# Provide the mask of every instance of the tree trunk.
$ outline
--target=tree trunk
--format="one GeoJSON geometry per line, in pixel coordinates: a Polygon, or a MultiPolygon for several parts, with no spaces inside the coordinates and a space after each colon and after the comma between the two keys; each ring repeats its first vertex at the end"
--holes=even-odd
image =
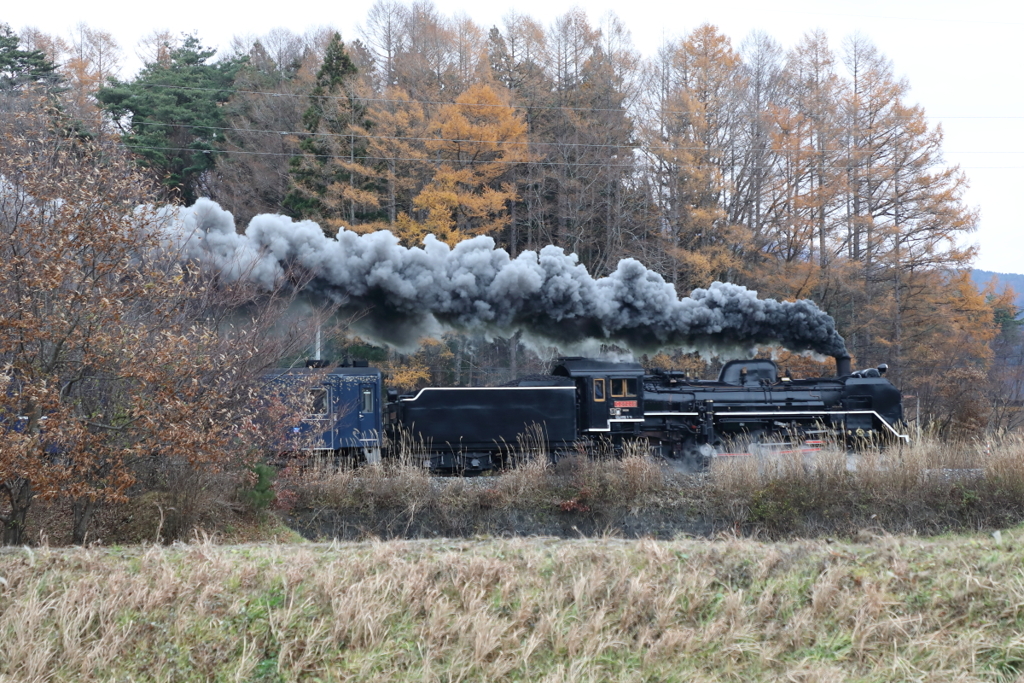
{"type": "Polygon", "coordinates": [[[514,259],[519,254],[518,243],[518,217],[517,212],[518,198],[510,201],[510,210],[509,239],[508,250],[510,257],[514,259]]]}
{"type": "Polygon", "coordinates": [[[28,509],[34,496],[29,481],[23,478],[18,478],[13,480],[4,482],[3,488],[9,500],[11,511],[9,515],[0,517],[0,522],[4,524],[3,539],[3,545],[18,545],[22,544],[28,509]]]}
{"type": "Polygon", "coordinates": [[[519,341],[521,336],[521,332],[517,330],[509,339],[510,379],[516,379],[519,373],[518,368],[518,353],[519,341]]]}
{"type": "Polygon", "coordinates": [[[389,170],[387,186],[388,186],[388,216],[390,225],[394,225],[397,217],[396,200],[396,166],[394,160],[389,160],[388,163],[389,170]]]}
{"type": "MultiPolygon", "coordinates": [[[[354,134],[350,132],[350,138],[349,142],[350,148],[349,186],[353,191],[351,196],[354,196],[354,134]]],[[[355,224],[355,200],[351,199],[349,203],[349,228],[355,224]]]]}
{"type": "Polygon", "coordinates": [[[817,175],[818,185],[818,223],[819,245],[819,256],[820,268],[824,270],[827,266],[826,235],[826,220],[824,163],[825,147],[820,135],[819,140],[818,171],[817,175]]]}
{"type": "Polygon", "coordinates": [[[460,336],[456,344],[456,350],[454,362],[454,386],[460,386],[461,382],[462,366],[463,356],[465,344],[465,338],[460,336]]]}
{"type": "Polygon", "coordinates": [[[72,506],[73,512],[73,525],[72,542],[78,545],[85,545],[88,529],[90,523],[94,512],[97,507],[97,501],[87,498],[84,498],[75,500],[72,506]]]}

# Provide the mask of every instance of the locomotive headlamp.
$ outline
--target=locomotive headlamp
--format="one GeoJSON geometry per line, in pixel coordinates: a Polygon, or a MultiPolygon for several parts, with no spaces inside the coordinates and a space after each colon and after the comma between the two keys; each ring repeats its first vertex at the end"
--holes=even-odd
{"type": "Polygon", "coordinates": [[[884,375],[888,369],[888,365],[884,363],[881,364],[876,367],[880,375],[884,375]]]}

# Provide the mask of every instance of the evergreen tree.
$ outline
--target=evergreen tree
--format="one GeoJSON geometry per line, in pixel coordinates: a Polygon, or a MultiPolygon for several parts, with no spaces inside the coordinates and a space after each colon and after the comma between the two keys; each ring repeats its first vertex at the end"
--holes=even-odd
{"type": "Polygon", "coordinates": [[[217,147],[224,139],[225,118],[221,105],[231,97],[234,76],[245,59],[234,58],[214,63],[207,63],[216,51],[203,46],[196,36],[185,36],[180,47],[170,50],[167,61],[148,63],[133,81],[112,80],[110,87],[102,88],[96,97],[121,129],[124,141],[142,160],[142,164],[154,170],[170,194],[179,194],[183,201],[190,204],[204,192],[204,175],[214,167],[217,147]]]}
{"type": "Polygon", "coordinates": [[[56,66],[41,49],[21,49],[21,40],[8,24],[0,24],[0,92],[18,91],[34,85],[41,85],[49,89],[59,84],[61,80],[56,66]]]}
{"type": "Polygon", "coordinates": [[[343,218],[351,225],[362,219],[375,219],[379,201],[372,189],[373,170],[363,165],[367,141],[364,105],[357,96],[354,78],[358,71],[338,33],[334,33],[326,50],[322,64],[316,75],[315,86],[309,95],[310,105],[303,115],[303,126],[311,134],[300,141],[302,156],[293,158],[291,165],[292,188],[283,202],[285,209],[296,217],[318,219],[324,224],[337,228],[343,218]]]}

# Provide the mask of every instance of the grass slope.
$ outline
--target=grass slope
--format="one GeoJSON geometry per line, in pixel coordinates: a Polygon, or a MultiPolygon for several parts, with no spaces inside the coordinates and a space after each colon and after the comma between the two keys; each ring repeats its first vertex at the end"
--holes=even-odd
{"type": "Polygon", "coordinates": [[[401,541],[286,545],[220,546],[209,543],[160,547],[6,550],[0,556],[0,676],[2,681],[695,681],[1013,681],[1024,671],[1024,530],[1019,528],[998,534],[925,539],[862,534],[856,542],[797,541],[773,544],[727,537],[711,540],[546,539],[401,541]]]}

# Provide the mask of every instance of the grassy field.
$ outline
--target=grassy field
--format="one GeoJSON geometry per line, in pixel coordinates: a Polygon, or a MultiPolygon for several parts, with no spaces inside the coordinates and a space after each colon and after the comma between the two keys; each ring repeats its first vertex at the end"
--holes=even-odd
{"type": "Polygon", "coordinates": [[[733,537],[666,541],[608,538],[569,540],[534,538],[221,546],[206,541],[171,546],[5,549],[0,557],[0,681],[737,681],[1016,681],[1024,669],[1024,528],[990,534],[930,538],[882,536],[865,531],[851,542],[805,541],[766,543],[733,537]]]}

